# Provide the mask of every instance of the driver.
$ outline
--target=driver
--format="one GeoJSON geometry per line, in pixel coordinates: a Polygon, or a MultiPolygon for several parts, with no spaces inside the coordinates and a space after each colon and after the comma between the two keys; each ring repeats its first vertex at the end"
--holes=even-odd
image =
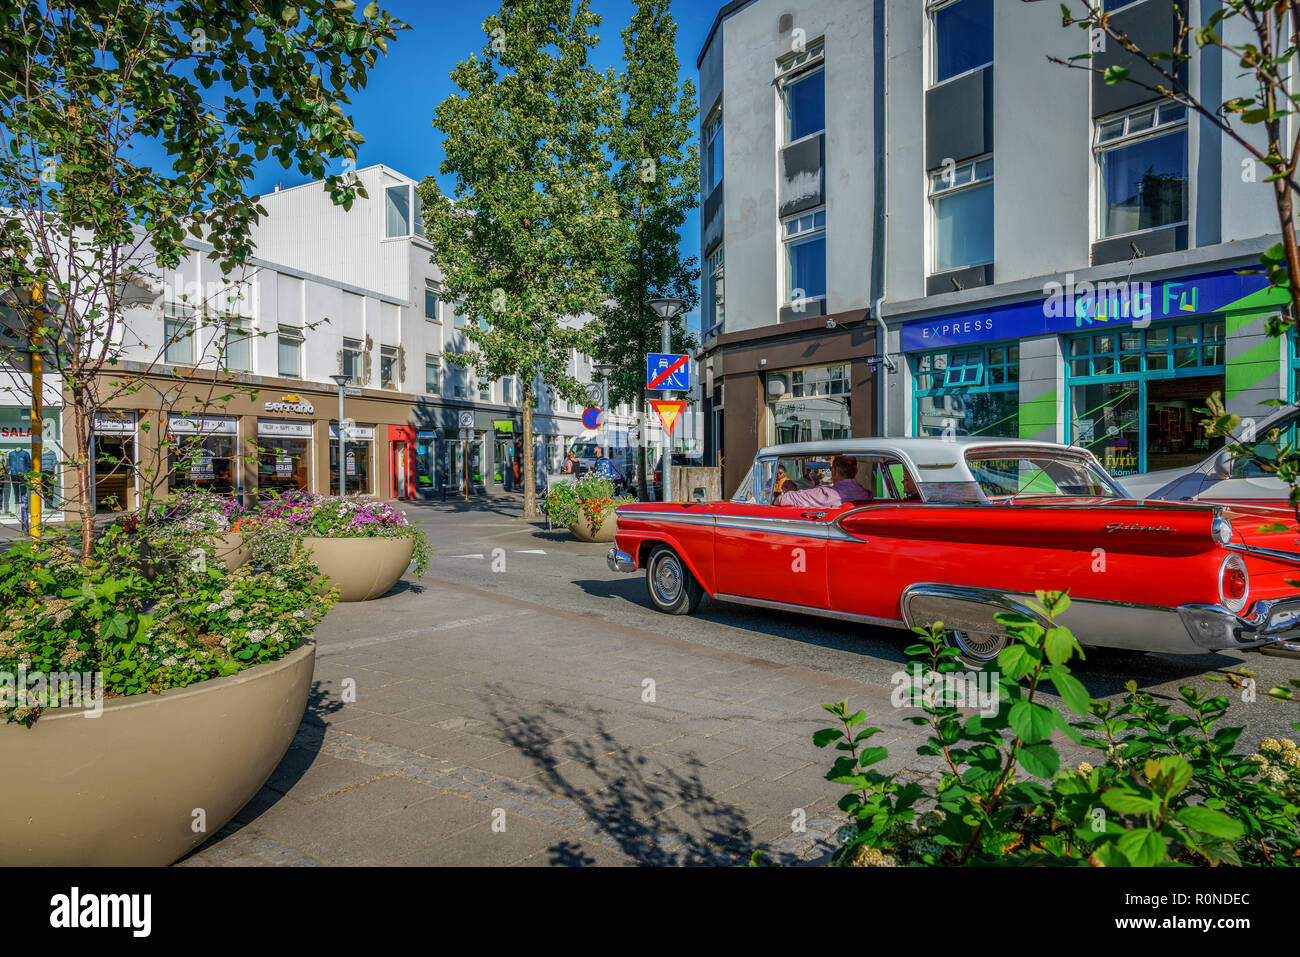
{"type": "Polygon", "coordinates": [[[856,480],[858,466],[856,457],[837,455],[831,461],[832,484],[828,486],[819,485],[809,489],[784,492],[779,496],[776,505],[816,508],[834,508],[849,502],[873,500],[873,494],[856,480]]]}

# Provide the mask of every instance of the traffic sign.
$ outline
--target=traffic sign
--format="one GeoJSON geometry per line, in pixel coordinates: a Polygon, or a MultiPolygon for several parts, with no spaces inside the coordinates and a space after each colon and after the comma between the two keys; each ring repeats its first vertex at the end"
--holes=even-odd
{"type": "Polygon", "coordinates": [[[671,435],[682,410],[688,403],[684,400],[650,400],[650,404],[658,416],[666,432],[671,435]]]}
{"type": "Polygon", "coordinates": [[[463,411],[459,413],[459,424],[461,429],[472,429],[474,425],[474,413],[471,411],[463,411]]]}
{"type": "Polygon", "coordinates": [[[647,354],[647,389],[654,391],[688,391],[690,387],[689,355],[681,354],[653,354],[647,354]]]}
{"type": "Polygon", "coordinates": [[[594,430],[598,428],[602,420],[602,415],[601,410],[593,407],[589,407],[583,413],[582,420],[585,428],[594,430]]]}

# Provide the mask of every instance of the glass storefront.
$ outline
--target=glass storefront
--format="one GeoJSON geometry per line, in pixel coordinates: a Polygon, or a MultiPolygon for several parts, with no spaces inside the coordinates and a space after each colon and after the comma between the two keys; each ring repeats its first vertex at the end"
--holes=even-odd
{"type": "Polygon", "coordinates": [[[237,420],[232,417],[197,417],[173,416],[168,420],[169,466],[172,489],[198,488],[219,494],[228,495],[235,492],[237,432],[237,420]]]}
{"type": "Polygon", "coordinates": [[[915,404],[914,429],[917,436],[975,436],[1016,437],[1019,433],[1019,345],[1009,344],[986,347],[972,347],[912,356],[915,404]]]}
{"type": "Polygon", "coordinates": [[[44,490],[43,506],[47,511],[62,508],[60,482],[62,453],[61,448],[61,410],[57,407],[45,407],[42,422],[42,454],[38,463],[32,461],[32,433],[30,408],[0,407],[0,521],[24,521],[30,507],[30,492],[27,476],[31,471],[40,471],[44,490]]]}
{"type": "Polygon", "coordinates": [[[415,462],[415,477],[417,494],[423,497],[430,497],[439,492],[441,484],[445,480],[439,473],[438,439],[435,432],[421,430],[417,435],[415,462]]]}
{"type": "MultiPolygon", "coordinates": [[[[349,431],[345,445],[346,452],[345,477],[347,494],[374,494],[372,467],[373,463],[374,426],[352,426],[349,431]]],[[[339,449],[337,424],[331,424],[329,456],[330,468],[330,493],[339,495],[339,449]]]]}
{"type": "Polygon", "coordinates": [[[96,512],[116,512],[129,510],[135,506],[136,452],[135,447],[136,413],[103,412],[96,414],[93,426],[94,456],[94,486],[95,508],[96,512]]]}
{"type": "Polygon", "coordinates": [[[311,487],[311,439],[313,428],[310,422],[259,420],[257,441],[258,453],[258,496],[262,499],[278,497],[290,492],[308,492],[311,487]]]}
{"type": "Polygon", "coordinates": [[[768,375],[769,396],[774,392],[774,383],[783,386],[782,394],[769,400],[769,440],[775,444],[844,438],[851,437],[849,364],[806,368],[768,375]]]}
{"type": "Polygon", "coordinates": [[[1070,425],[1067,441],[1090,449],[1113,475],[1191,467],[1222,446],[1222,440],[1207,436],[1200,424],[1208,395],[1225,390],[1224,321],[1218,317],[1154,327],[1117,329],[1070,338],[1067,349],[1070,425]]]}

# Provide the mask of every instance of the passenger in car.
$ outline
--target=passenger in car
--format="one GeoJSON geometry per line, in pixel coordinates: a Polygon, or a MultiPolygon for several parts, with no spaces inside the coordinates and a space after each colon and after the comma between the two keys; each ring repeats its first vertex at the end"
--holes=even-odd
{"type": "Polygon", "coordinates": [[[836,455],[831,461],[832,484],[828,486],[816,486],[810,489],[787,492],[780,495],[777,504],[784,506],[823,508],[834,508],[849,502],[870,501],[874,499],[873,493],[861,485],[856,479],[858,465],[855,457],[836,455]]]}

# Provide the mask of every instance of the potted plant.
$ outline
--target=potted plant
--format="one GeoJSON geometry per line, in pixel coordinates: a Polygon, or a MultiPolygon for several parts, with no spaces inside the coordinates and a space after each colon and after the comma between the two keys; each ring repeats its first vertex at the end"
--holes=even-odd
{"type": "Polygon", "coordinates": [[[617,520],[613,510],[618,506],[635,500],[630,496],[616,497],[613,482],[592,472],[573,482],[562,483],[553,487],[547,497],[544,506],[548,515],[555,524],[564,525],[582,542],[611,542],[617,531],[617,520]]]}
{"type": "Polygon", "coordinates": [[[0,777],[0,865],[165,865],[175,861],[224,825],[258,790],[282,758],[299,726],[311,686],[315,653],[311,633],[336,598],[307,556],[257,575],[247,563],[231,574],[218,564],[179,565],[174,574],[150,577],[126,560],[140,540],[124,528],[111,528],[97,542],[93,562],[82,563],[78,548],[58,539],[16,545],[0,556],[0,603],[6,610],[0,634],[0,751],[23,772],[0,777]]]}
{"type": "Polygon", "coordinates": [[[256,516],[244,520],[241,527],[253,529],[253,553],[255,562],[268,566],[289,560],[304,549],[338,590],[342,601],[364,601],[387,594],[413,562],[417,578],[426,571],[431,551],[424,533],[392,505],[362,496],[299,496],[268,503],[256,516]]]}
{"type": "Polygon", "coordinates": [[[176,492],[168,499],[139,514],[129,514],[118,519],[116,526],[137,535],[143,571],[152,578],[183,565],[192,565],[202,552],[204,562],[219,563],[232,572],[249,560],[251,550],[241,530],[241,520],[247,511],[235,500],[205,490],[189,489],[176,492]]]}

